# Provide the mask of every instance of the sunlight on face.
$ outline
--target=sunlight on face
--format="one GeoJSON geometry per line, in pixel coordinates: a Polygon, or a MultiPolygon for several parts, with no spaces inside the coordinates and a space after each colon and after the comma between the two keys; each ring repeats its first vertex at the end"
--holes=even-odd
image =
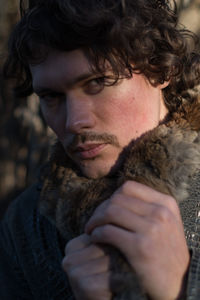
{"type": "Polygon", "coordinates": [[[164,118],[167,112],[162,95],[162,89],[164,85],[154,87],[140,74],[134,74],[131,79],[122,79],[117,85],[109,86],[104,86],[105,77],[92,73],[88,61],[80,49],[69,52],[62,52],[51,50],[45,61],[37,65],[31,66],[31,70],[34,90],[39,96],[42,110],[47,123],[53,130],[64,147],[66,152],[77,165],[85,176],[95,178],[101,177],[115,171],[119,166],[123,158],[123,150],[129,145],[131,141],[138,137],[143,133],[157,126],[160,120],[164,118]]]}

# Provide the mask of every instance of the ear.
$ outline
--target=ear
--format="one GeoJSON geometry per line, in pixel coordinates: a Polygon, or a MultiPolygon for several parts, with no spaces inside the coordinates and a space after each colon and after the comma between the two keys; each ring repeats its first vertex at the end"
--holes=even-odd
{"type": "Polygon", "coordinates": [[[170,81],[166,81],[163,83],[158,85],[158,88],[161,90],[165,88],[169,85],[170,81]]]}

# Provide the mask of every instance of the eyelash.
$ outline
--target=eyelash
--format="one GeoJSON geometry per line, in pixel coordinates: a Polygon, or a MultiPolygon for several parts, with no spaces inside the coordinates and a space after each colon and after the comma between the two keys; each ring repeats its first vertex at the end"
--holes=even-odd
{"type": "Polygon", "coordinates": [[[53,93],[42,94],[44,95],[39,95],[39,96],[41,103],[50,108],[55,108],[57,105],[61,100],[61,95],[57,93],[55,93],[51,92],[53,93]]]}
{"type": "Polygon", "coordinates": [[[93,80],[97,82],[97,83],[101,83],[105,82],[106,77],[105,76],[103,77],[104,76],[100,77],[94,78],[90,81],[94,81],[93,80]]]}
{"type": "Polygon", "coordinates": [[[84,89],[86,93],[93,95],[97,94],[102,91],[105,85],[105,81],[106,77],[105,76],[103,77],[104,76],[100,77],[93,78],[85,83],[84,85],[84,89]],[[92,84],[92,83],[94,83],[93,87],[92,84]]]}
{"type": "MultiPolygon", "coordinates": [[[[84,85],[84,89],[87,90],[88,88],[88,93],[95,94],[99,92],[103,89],[105,85],[106,77],[104,76],[100,77],[93,78],[85,83],[84,85]],[[93,92],[91,90],[89,93],[89,88],[93,88],[88,86],[93,83],[93,82],[97,84],[96,88],[98,89],[93,92]]],[[[38,95],[41,101],[42,100],[43,100],[47,102],[50,102],[54,100],[60,100],[60,99],[62,96],[62,94],[51,92],[53,93],[50,93],[38,95]]],[[[95,89],[95,86],[92,87],[95,89]]]]}

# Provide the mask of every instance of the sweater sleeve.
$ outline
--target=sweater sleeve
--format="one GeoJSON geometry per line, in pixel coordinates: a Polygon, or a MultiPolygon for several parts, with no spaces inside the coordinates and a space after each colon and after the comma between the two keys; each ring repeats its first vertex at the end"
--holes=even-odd
{"type": "Polygon", "coordinates": [[[200,249],[195,249],[194,247],[191,251],[191,258],[188,276],[187,285],[187,295],[186,299],[189,300],[199,300],[200,298],[200,249]]]}
{"type": "Polygon", "coordinates": [[[37,203],[40,191],[35,184],[27,190],[15,200],[13,202],[7,211],[0,225],[0,299],[3,300],[52,300],[56,299],[69,300],[71,295],[71,290],[68,282],[66,273],[62,269],[61,265],[64,249],[64,242],[59,235],[55,226],[48,221],[48,219],[41,215],[38,210],[37,203]]]}
{"type": "Polygon", "coordinates": [[[19,265],[15,251],[8,228],[6,228],[6,224],[2,223],[0,225],[0,300],[16,299],[25,300],[29,299],[29,300],[33,299],[32,295],[27,282],[26,281],[22,270],[19,265]]]}

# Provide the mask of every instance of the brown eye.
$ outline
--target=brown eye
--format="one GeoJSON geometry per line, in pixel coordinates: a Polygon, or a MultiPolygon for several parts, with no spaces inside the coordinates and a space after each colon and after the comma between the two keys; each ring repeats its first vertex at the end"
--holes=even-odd
{"type": "Polygon", "coordinates": [[[86,83],[84,87],[84,91],[88,94],[94,95],[99,93],[104,89],[105,83],[105,77],[97,77],[99,78],[94,78],[90,80],[86,83]]]}

